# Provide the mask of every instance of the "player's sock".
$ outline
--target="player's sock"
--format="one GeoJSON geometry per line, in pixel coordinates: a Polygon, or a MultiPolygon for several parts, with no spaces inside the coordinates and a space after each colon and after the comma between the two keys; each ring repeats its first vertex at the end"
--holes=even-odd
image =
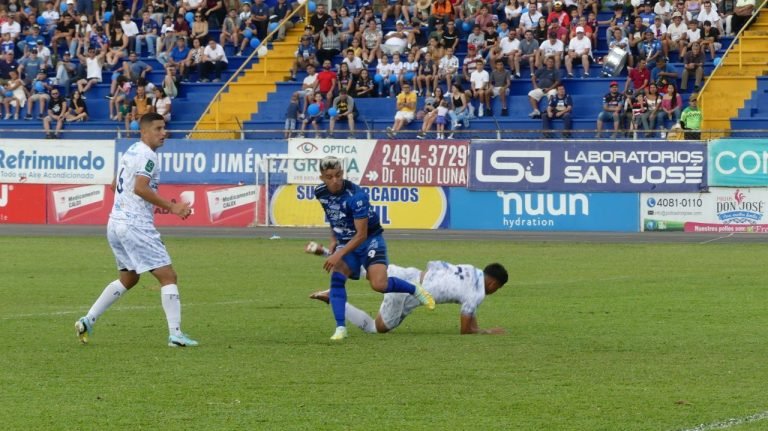
{"type": "Polygon", "coordinates": [[[377,333],[374,320],[365,312],[359,309],[347,302],[345,307],[346,317],[350,322],[361,329],[365,332],[370,333],[377,333]]]}
{"type": "Polygon", "coordinates": [[[347,299],[347,293],[345,288],[346,276],[338,272],[333,272],[331,276],[330,293],[330,303],[337,326],[345,326],[345,306],[347,299]]]}
{"type": "Polygon", "coordinates": [[[94,303],[86,315],[89,323],[92,324],[113,304],[124,294],[127,290],[119,280],[115,280],[105,287],[105,288],[101,294],[94,303]]]}
{"type": "Polygon", "coordinates": [[[402,279],[395,277],[388,277],[388,285],[384,293],[390,293],[394,292],[414,294],[416,289],[414,285],[402,279]]]}
{"type": "Polygon", "coordinates": [[[181,315],[181,306],[178,288],[176,284],[170,284],[161,287],[161,300],[162,306],[165,312],[169,330],[169,334],[175,336],[182,336],[183,334],[180,329],[181,315]]]}

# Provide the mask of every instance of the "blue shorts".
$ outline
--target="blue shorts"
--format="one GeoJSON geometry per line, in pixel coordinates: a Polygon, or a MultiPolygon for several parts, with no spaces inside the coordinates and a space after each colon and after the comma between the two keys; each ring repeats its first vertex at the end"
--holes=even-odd
{"type": "Polygon", "coordinates": [[[388,265],[386,243],[382,235],[376,235],[367,238],[364,242],[353,251],[344,256],[343,260],[349,268],[351,273],[349,278],[356,280],[360,278],[360,267],[367,269],[370,265],[377,264],[381,264],[388,265]]]}
{"type": "MultiPolygon", "coordinates": [[[[610,122],[614,121],[615,118],[613,113],[605,111],[601,111],[598,115],[598,120],[605,122],[610,122]]],[[[620,112],[616,114],[620,121],[622,113],[620,112]]]]}

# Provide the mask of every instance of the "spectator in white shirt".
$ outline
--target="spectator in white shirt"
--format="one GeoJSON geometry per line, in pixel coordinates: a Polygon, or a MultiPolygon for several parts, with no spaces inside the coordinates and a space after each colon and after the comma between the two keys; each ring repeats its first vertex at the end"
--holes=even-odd
{"type": "Polygon", "coordinates": [[[17,41],[21,30],[20,24],[16,19],[16,15],[13,13],[8,13],[8,20],[2,23],[0,27],[0,34],[10,34],[11,40],[17,41]]]}
{"type": "Polygon", "coordinates": [[[354,53],[354,49],[349,48],[346,52],[346,56],[343,61],[343,63],[347,64],[352,75],[359,76],[360,72],[363,70],[364,66],[362,60],[358,57],[356,57],[354,53]]]}
{"type": "Polygon", "coordinates": [[[666,0],[659,0],[655,5],[653,11],[656,16],[662,17],[664,24],[669,24],[671,18],[672,10],[672,5],[666,0]]]}
{"type": "Polygon", "coordinates": [[[221,45],[217,43],[214,39],[211,39],[203,52],[203,60],[201,72],[202,81],[206,82],[212,71],[214,74],[213,82],[219,82],[221,79],[221,73],[228,67],[228,61],[225,53],[221,45]]]}
{"type": "Polygon", "coordinates": [[[528,11],[522,14],[520,18],[520,28],[524,30],[533,30],[538,24],[539,19],[543,17],[537,8],[537,4],[536,0],[529,0],[528,5],[528,11]]]}
{"type": "Polygon", "coordinates": [[[672,23],[667,28],[667,37],[662,40],[662,47],[665,57],[668,57],[670,50],[682,52],[685,42],[685,33],[687,29],[686,25],[683,22],[682,14],[676,10],[672,15],[672,23]]]}
{"type": "Polygon", "coordinates": [[[723,28],[722,21],[716,7],[712,4],[711,0],[704,0],[703,4],[702,2],[703,7],[699,13],[697,19],[698,22],[702,23],[705,21],[709,21],[718,31],[723,32],[723,28]]]}
{"type": "Polygon", "coordinates": [[[434,82],[433,88],[437,87],[441,81],[445,81],[447,86],[451,86],[459,68],[459,59],[453,54],[453,49],[449,47],[446,50],[445,56],[439,61],[438,72],[434,82]]]}
{"type": "MultiPolygon", "coordinates": [[[[490,80],[490,75],[484,68],[484,64],[482,60],[479,60],[475,62],[476,69],[471,73],[470,80],[471,84],[472,98],[478,100],[478,117],[484,117],[484,109],[490,110],[491,93],[489,84],[490,80]]],[[[473,109],[470,104],[470,110],[474,110],[473,109]]]]}
{"type": "Polygon", "coordinates": [[[553,58],[555,69],[559,69],[560,67],[563,54],[565,48],[563,42],[557,38],[557,32],[550,32],[548,35],[548,39],[541,43],[539,49],[539,58],[542,63],[545,63],[547,58],[553,58]]]}
{"type": "Polygon", "coordinates": [[[136,37],[140,32],[136,23],[131,20],[131,16],[129,12],[125,12],[123,16],[123,21],[119,22],[124,34],[128,37],[129,41],[129,47],[131,48],[135,47],[135,43],[136,37]]]}
{"type": "Polygon", "coordinates": [[[591,42],[589,38],[585,37],[584,27],[577,27],[576,32],[576,37],[569,42],[568,54],[565,60],[566,67],[569,79],[573,77],[573,59],[581,58],[584,71],[583,77],[589,77],[589,66],[591,54],[591,42]]]}
{"type": "Polygon", "coordinates": [[[515,57],[520,55],[520,41],[516,37],[516,32],[510,31],[508,37],[502,38],[500,42],[501,52],[502,58],[506,61],[509,66],[511,70],[516,70],[519,74],[519,65],[515,69],[515,57]]]}
{"type": "Polygon", "coordinates": [[[688,22],[688,28],[685,33],[684,39],[684,43],[680,51],[680,59],[684,58],[687,51],[693,44],[698,42],[701,38],[701,31],[698,26],[698,21],[694,19],[688,22]]]}

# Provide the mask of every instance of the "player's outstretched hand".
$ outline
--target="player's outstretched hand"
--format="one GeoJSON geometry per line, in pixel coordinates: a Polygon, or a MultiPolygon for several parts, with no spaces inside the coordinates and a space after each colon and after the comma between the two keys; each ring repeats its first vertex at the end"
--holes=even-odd
{"type": "Polygon", "coordinates": [[[182,202],[178,203],[171,204],[170,212],[178,216],[182,219],[186,219],[190,215],[192,211],[188,202],[182,202]]]}
{"type": "Polygon", "coordinates": [[[341,258],[337,255],[335,254],[331,254],[325,261],[323,267],[327,272],[331,272],[337,264],[340,259],[341,258]]]}

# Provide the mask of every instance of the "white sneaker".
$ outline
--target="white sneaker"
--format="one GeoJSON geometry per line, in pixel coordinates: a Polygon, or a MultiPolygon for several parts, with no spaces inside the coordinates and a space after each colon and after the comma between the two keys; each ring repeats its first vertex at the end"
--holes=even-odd
{"type": "Polygon", "coordinates": [[[484,115],[484,105],[481,104],[478,109],[478,115],[479,117],[483,117],[484,115]]]}
{"type": "Polygon", "coordinates": [[[335,331],[335,332],[330,339],[330,340],[335,341],[339,341],[344,339],[348,337],[348,333],[346,327],[342,326],[338,326],[335,331]]]}
{"type": "Polygon", "coordinates": [[[180,336],[170,335],[168,339],[168,347],[195,347],[199,345],[197,341],[192,339],[186,334],[181,334],[180,336]]]}

